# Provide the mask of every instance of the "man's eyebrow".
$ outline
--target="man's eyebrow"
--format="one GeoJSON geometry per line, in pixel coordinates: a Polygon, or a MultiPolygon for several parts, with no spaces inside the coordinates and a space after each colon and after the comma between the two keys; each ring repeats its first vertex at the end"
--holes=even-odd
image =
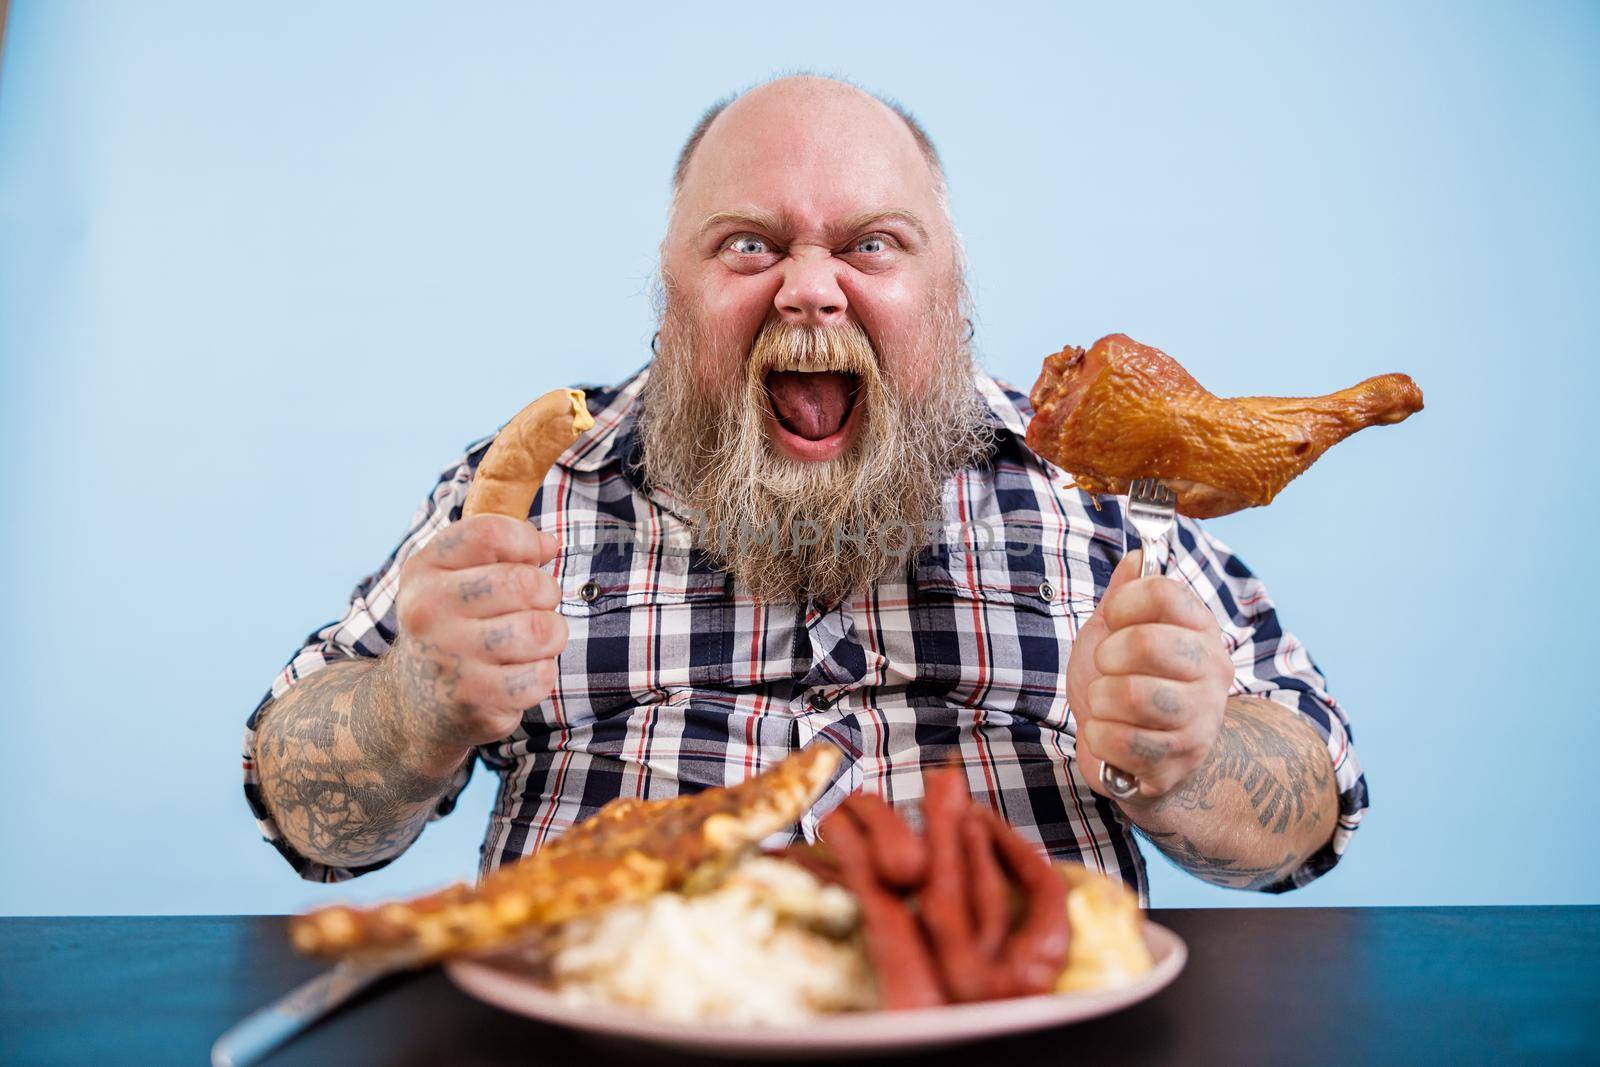
{"type": "MultiPolygon", "coordinates": [[[[749,209],[717,212],[707,217],[696,230],[695,242],[702,240],[712,229],[731,224],[775,234],[791,234],[799,228],[795,219],[786,212],[749,209]]],[[[825,228],[830,243],[836,243],[858,232],[889,222],[898,222],[909,226],[924,244],[929,240],[927,228],[915,213],[903,208],[862,212],[829,224],[825,228]]]]}
{"type": "Polygon", "coordinates": [[[784,212],[775,212],[758,209],[717,212],[707,217],[696,230],[695,241],[701,240],[713,229],[730,223],[770,233],[792,232],[795,227],[793,218],[784,212]]]}
{"type": "Polygon", "coordinates": [[[925,244],[929,241],[927,228],[915,213],[904,209],[891,209],[887,210],[865,212],[849,217],[827,227],[830,237],[834,242],[880,225],[891,222],[900,222],[914,230],[919,240],[925,244]]]}

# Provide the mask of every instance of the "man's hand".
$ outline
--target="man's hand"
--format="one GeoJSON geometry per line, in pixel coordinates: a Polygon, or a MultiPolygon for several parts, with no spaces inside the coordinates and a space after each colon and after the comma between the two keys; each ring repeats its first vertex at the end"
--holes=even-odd
{"type": "Polygon", "coordinates": [[[556,685],[558,656],[568,640],[565,619],[554,611],[561,597],[557,581],[541,567],[554,556],[559,543],[526,522],[488,514],[466,518],[447,527],[407,561],[401,571],[397,606],[400,634],[388,657],[387,674],[396,710],[404,718],[404,732],[415,740],[417,765],[446,774],[476,745],[502,740],[519,726],[523,711],[545,699],[556,685]]]}
{"type": "Polygon", "coordinates": [[[1104,596],[1072,647],[1067,674],[1068,699],[1077,721],[1077,755],[1091,789],[1106,792],[1099,779],[1102,759],[1140,778],[1140,795],[1127,802],[1135,805],[1159,799],[1181,784],[1210,754],[1221,729],[1233,672],[1216,619],[1188,586],[1164,577],[1139,578],[1140,552],[1127,553],[1114,572],[1104,596]]]}

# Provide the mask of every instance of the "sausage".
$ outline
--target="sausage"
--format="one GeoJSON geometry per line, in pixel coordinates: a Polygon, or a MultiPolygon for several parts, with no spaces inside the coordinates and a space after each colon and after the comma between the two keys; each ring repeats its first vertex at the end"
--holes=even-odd
{"type": "Polygon", "coordinates": [[[893,810],[875,795],[854,795],[822,821],[823,849],[784,849],[787,856],[842,883],[858,900],[868,950],[885,1008],[894,1009],[1043,993],[1052,988],[1065,963],[1070,932],[1066,912],[1067,887],[1044,855],[1012,829],[995,811],[973,803],[960,766],[941,768],[924,775],[923,836],[919,841],[893,810]],[[910,890],[918,888],[916,915],[892,889],[910,890]],[[1015,898],[1021,896],[1021,915],[1014,920],[1015,898]]]}
{"type": "Polygon", "coordinates": [[[920,917],[931,942],[946,991],[953,1001],[966,1002],[988,999],[998,994],[996,960],[981,953],[974,925],[974,911],[970,897],[968,864],[960,830],[971,809],[971,800],[960,768],[944,768],[926,775],[923,808],[924,835],[928,854],[928,875],[919,899],[920,917]]]}
{"type": "Polygon", "coordinates": [[[1065,963],[1070,935],[1066,905],[1068,887],[1044,855],[1019,835],[996,813],[988,809],[979,809],[988,823],[991,838],[1002,861],[1023,892],[1024,906],[1021,919],[1002,947],[1000,961],[1018,996],[1048,992],[1052,989],[1065,963]]]}
{"type": "Polygon", "coordinates": [[[856,897],[861,914],[868,955],[874,969],[883,1009],[896,1010],[933,1006],[945,1003],[933,962],[917,928],[916,921],[905,902],[878,883],[866,836],[848,813],[836,810],[824,818],[819,829],[837,863],[844,885],[856,897]]]}
{"type": "Polygon", "coordinates": [[[997,960],[1012,920],[1011,892],[995,854],[988,823],[979,811],[970,811],[962,821],[961,832],[966,854],[974,932],[978,952],[985,960],[997,960]]]}
{"type": "Polygon", "coordinates": [[[847,797],[841,805],[842,809],[853,817],[865,834],[879,881],[892,888],[902,890],[913,889],[923,882],[927,864],[926,845],[887,803],[875,794],[859,793],[847,797]]]}

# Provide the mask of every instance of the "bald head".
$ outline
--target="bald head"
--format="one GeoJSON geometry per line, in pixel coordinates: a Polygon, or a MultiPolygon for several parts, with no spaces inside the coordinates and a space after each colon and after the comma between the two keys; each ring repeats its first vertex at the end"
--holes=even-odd
{"type": "Polygon", "coordinates": [[[861,111],[882,119],[891,116],[910,138],[925,162],[940,199],[946,197],[946,183],[942,163],[929,135],[914,115],[895,100],[871,93],[841,79],[813,74],[797,74],[769,80],[741,93],[731,95],[715,103],[703,113],[678,155],[672,176],[672,192],[675,201],[682,188],[699,147],[712,127],[724,113],[743,104],[796,107],[855,103],[861,111]]]}

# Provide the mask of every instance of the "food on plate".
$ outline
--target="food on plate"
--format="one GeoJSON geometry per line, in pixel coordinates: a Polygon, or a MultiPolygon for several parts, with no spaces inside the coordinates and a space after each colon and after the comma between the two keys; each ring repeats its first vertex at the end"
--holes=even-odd
{"type": "Polygon", "coordinates": [[[528,518],[533,499],[553,463],[581,433],[594,426],[582,390],[556,389],[529,403],[500,430],[476,469],[463,506],[463,518],[478,514],[502,514],[519,520],[528,518]]]}
{"type": "Polygon", "coordinates": [[[866,956],[876,976],[881,1006],[889,1010],[933,1006],[944,1001],[934,960],[907,902],[898,894],[882,884],[874,867],[873,842],[842,810],[824,819],[828,857],[820,862],[825,866],[831,861],[835,877],[857,901],[866,956]]]}
{"type": "Polygon", "coordinates": [[[1060,864],[1055,868],[1068,885],[1067,912],[1072,933],[1068,948],[1066,965],[1056,980],[1054,991],[1062,993],[1104,989],[1126,984],[1150,969],[1152,961],[1141,934],[1143,916],[1136,897],[1123,885],[1076,864],[1060,864]]]}
{"type": "Polygon", "coordinates": [[[1409,375],[1383,374],[1327,396],[1307,398],[1251,397],[1223,398],[1212,395],[1167,354],[1118,333],[1102,338],[1087,349],[1069,346],[1047,358],[1030,395],[1035,412],[1025,437],[1030,448],[1073,475],[1078,486],[1091,493],[1125,493],[1133,479],[1159,478],[1176,493],[1179,513],[1206,519],[1267,503],[1333,445],[1367,426],[1398,423],[1424,407],[1421,391],[1409,375]]]}
{"type": "Polygon", "coordinates": [[[793,823],[832,777],[840,755],[836,748],[823,744],[807,748],[738,785],[653,801],[619,798],[536,853],[493,871],[475,887],[462,884],[411,901],[364,908],[337,906],[320,909],[290,921],[290,937],[300,951],[332,957],[399,957],[423,962],[458,953],[497,946],[528,928],[589,915],[607,907],[682,887],[693,876],[705,881],[744,848],[793,823]]]}
{"type": "Polygon", "coordinates": [[[732,865],[718,883],[699,892],[669,892],[543,929],[496,960],[498,965],[531,973],[541,985],[578,1007],[626,1006],[677,1023],[716,1021],[734,1024],[793,1024],[819,1014],[869,1009],[877,1005],[874,977],[855,933],[859,911],[854,897],[841,887],[826,884],[797,864],[757,852],[732,865]]]}
{"type": "Polygon", "coordinates": [[[961,767],[946,767],[928,773],[924,779],[922,876],[912,881],[886,876],[876,859],[901,838],[898,816],[876,796],[856,795],[822,821],[819,837],[842,882],[861,902],[863,935],[884,1008],[901,1009],[1050,992],[1066,963],[1069,937],[1066,883],[1047,859],[991,810],[972,802],[961,767]]]}
{"type": "Polygon", "coordinates": [[[471,953],[532,976],[539,985],[577,1006],[633,1008],[672,1021],[783,1025],[837,1012],[913,1008],[1045,993],[1101,989],[1130,981],[1152,968],[1137,900],[1125,886],[1073,863],[1056,865],[968,792],[963,769],[946,766],[925,775],[920,834],[878,796],[855,793],[821,821],[818,842],[762,853],[759,840],[791,824],[815,800],[837,769],[839,750],[820,743],[737,785],[659,801],[617,800],[531,856],[499,868],[474,889],[463,885],[412,901],[367,909],[325,908],[291,922],[291,937],[301,950],[339,958],[428,960],[471,953]]]}

